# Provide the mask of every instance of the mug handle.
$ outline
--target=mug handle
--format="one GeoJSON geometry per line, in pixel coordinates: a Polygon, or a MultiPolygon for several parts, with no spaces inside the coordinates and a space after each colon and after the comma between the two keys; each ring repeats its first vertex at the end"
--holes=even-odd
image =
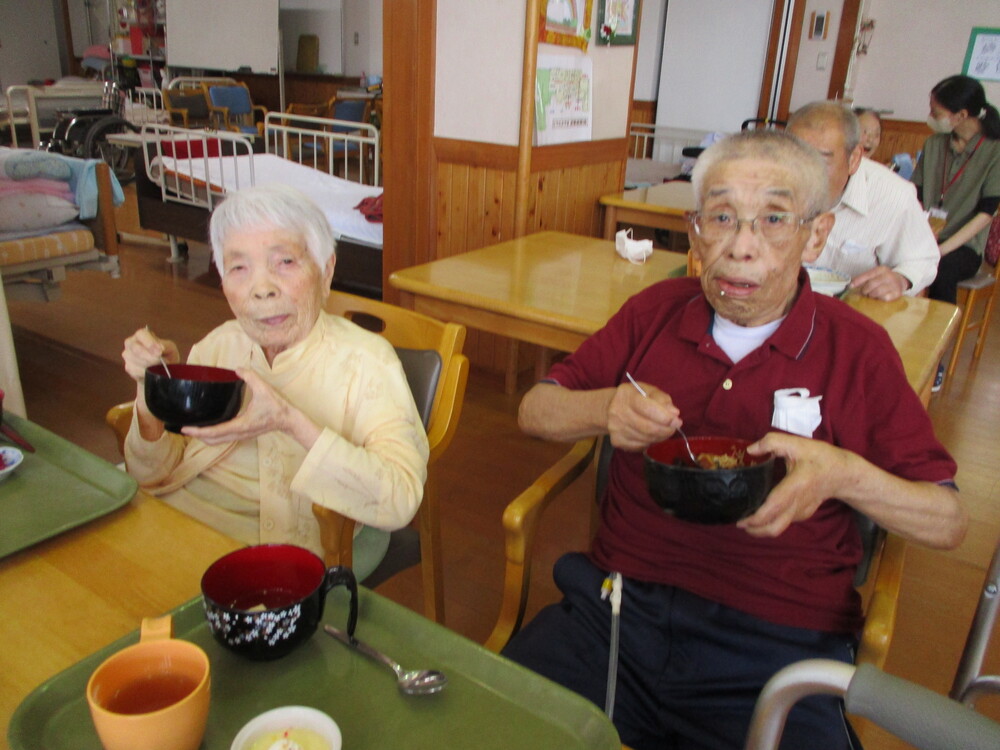
{"type": "Polygon", "coordinates": [[[358,589],[355,576],[351,568],[343,566],[332,566],[327,570],[324,581],[324,595],[337,585],[345,585],[350,593],[350,606],[348,619],[347,632],[352,641],[356,629],[358,614],[358,589]]]}

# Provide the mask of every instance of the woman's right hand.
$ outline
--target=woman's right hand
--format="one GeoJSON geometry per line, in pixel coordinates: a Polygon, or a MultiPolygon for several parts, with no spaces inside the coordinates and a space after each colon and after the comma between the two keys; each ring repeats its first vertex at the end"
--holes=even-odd
{"type": "Polygon", "coordinates": [[[126,372],[139,384],[143,382],[146,368],[160,363],[161,356],[168,364],[180,361],[179,350],[173,341],[161,339],[151,332],[147,326],[139,329],[124,342],[123,358],[126,372]]]}

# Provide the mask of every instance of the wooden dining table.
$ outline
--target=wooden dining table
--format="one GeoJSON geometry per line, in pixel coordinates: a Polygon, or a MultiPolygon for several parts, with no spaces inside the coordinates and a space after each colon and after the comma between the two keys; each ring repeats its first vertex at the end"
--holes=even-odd
{"type": "Polygon", "coordinates": [[[695,209],[694,193],[690,182],[678,180],[601,196],[599,202],[604,210],[604,239],[613,239],[618,229],[618,225],[623,223],[682,233],[687,231],[686,213],[695,209]]]}
{"type": "MultiPolygon", "coordinates": [[[[597,706],[440,625],[361,586],[357,636],[406,665],[441,669],[450,681],[441,695],[409,698],[397,691],[394,677],[385,668],[319,631],[289,655],[270,662],[255,662],[229,652],[211,636],[200,600],[200,578],[214,560],[243,545],[140,490],[127,504],[99,517],[0,558],[0,728],[0,748],[19,750],[101,750],[85,701],[85,682],[99,663],[113,652],[136,641],[141,618],[173,613],[174,635],[196,643],[208,653],[212,671],[212,701],[202,750],[227,750],[240,727],[256,714],[284,704],[309,705],[329,713],[342,729],[345,747],[362,750],[390,747],[437,749],[452,746],[548,748],[553,747],[619,750],[620,742],[612,724],[597,706]]],[[[346,592],[338,587],[327,594],[323,621],[343,628],[347,621],[346,592]]],[[[32,435],[41,454],[62,439],[52,435],[50,445],[37,426],[32,435]]],[[[119,471],[108,463],[99,471],[119,471]]]]}
{"type": "MultiPolygon", "coordinates": [[[[647,265],[633,265],[615,255],[611,241],[557,232],[542,232],[392,273],[389,282],[401,291],[401,304],[434,317],[566,352],[574,351],[587,337],[600,329],[628,298],[658,280],[687,273],[686,255],[656,250],[647,265]]],[[[884,326],[902,358],[910,384],[927,404],[938,362],[955,334],[960,313],[954,305],[924,298],[903,297],[893,302],[878,301],[850,292],[843,301],[884,326]]]]}

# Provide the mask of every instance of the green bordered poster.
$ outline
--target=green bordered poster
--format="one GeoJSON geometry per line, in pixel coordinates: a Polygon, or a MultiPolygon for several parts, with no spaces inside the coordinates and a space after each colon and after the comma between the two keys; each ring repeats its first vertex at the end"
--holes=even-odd
{"type": "Polygon", "coordinates": [[[1000,28],[976,27],[972,29],[963,69],[964,74],[982,81],[1000,81],[1000,28]]]}

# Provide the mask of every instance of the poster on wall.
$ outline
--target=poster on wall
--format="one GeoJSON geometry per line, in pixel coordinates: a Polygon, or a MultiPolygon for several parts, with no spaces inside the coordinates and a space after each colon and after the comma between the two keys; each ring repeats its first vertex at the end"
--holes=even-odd
{"type": "Polygon", "coordinates": [[[578,47],[586,52],[588,46],[591,32],[592,0],[547,0],[541,19],[539,30],[539,41],[553,44],[578,47]]]}
{"type": "Polygon", "coordinates": [[[588,57],[576,57],[538,54],[535,93],[535,144],[540,146],[591,140],[592,124],[592,60],[588,57]]]}
{"type": "Polygon", "coordinates": [[[1000,28],[975,27],[972,30],[963,70],[964,74],[982,81],[1000,81],[1000,28]]]}

